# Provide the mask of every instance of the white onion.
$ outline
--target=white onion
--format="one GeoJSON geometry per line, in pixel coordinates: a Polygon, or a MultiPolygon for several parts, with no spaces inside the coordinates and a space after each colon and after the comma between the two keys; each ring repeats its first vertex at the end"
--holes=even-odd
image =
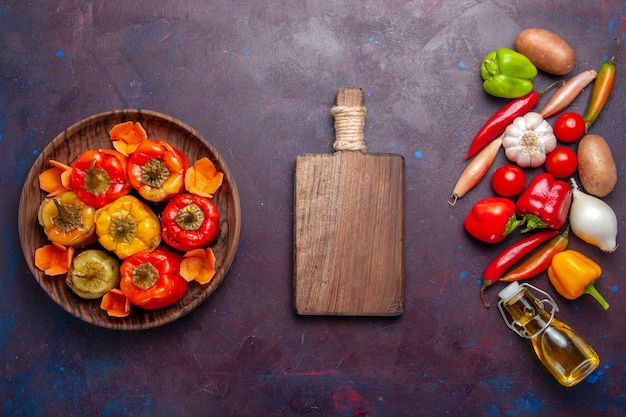
{"type": "Polygon", "coordinates": [[[611,207],[599,198],[585,193],[579,189],[575,181],[572,178],[573,190],[573,198],[569,213],[571,230],[579,238],[588,243],[596,246],[605,252],[614,252],[617,248],[616,240],[617,232],[617,219],[615,213],[611,207]]]}

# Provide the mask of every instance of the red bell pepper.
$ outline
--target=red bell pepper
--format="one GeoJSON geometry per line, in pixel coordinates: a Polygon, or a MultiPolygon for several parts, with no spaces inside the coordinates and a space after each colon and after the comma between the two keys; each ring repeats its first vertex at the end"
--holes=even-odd
{"type": "Polygon", "coordinates": [[[515,212],[515,203],[508,198],[498,197],[486,198],[479,201],[474,205],[464,220],[464,226],[467,232],[476,238],[487,243],[497,243],[503,240],[514,230],[518,227],[521,222],[517,218],[515,212]]]}
{"type": "Polygon", "coordinates": [[[98,150],[88,150],[78,156],[72,164],[72,169],[70,177],[70,186],[80,200],[89,206],[100,208],[130,192],[131,186],[126,177],[127,158],[117,151],[109,149],[102,149],[98,150]]]}
{"type": "Polygon", "coordinates": [[[190,165],[188,158],[181,150],[164,141],[154,140],[143,140],[130,157],[128,165],[128,178],[131,185],[144,199],[154,202],[164,201],[182,192],[184,188],[184,177],[185,171],[190,165]]]}
{"type": "Polygon", "coordinates": [[[565,181],[555,179],[554,176],[548,173],[540,173],[532,180],[528,186],[519,197],[516,204],[516,214],[525,218],[525,230],[532,230],[538,228],[560,229],[566,222],[572,200],[572,192],[569,186],[565,181]]]}
{"type": "Polygon", "coordinates": [[[217,208],[208,198],[192,194],[187,193],[178,195],[168,202],[162,213],[161,220],[163,240],[172,247],[181,251],[188,251],[204,247],[210,243],[218,236],[220,228],[220,218],[217,208]]]}
{"type": "Polygon", "coordinates": [[[124,260],[120,266],[120,289],[133,305],[149,310],[154,310],[173,305],[182,299],[188,288],[188,282],[180,276],[179,271],[182,258],[180,254],[160,246],[152,252],[139,252],[130,256],[124,260]]]}

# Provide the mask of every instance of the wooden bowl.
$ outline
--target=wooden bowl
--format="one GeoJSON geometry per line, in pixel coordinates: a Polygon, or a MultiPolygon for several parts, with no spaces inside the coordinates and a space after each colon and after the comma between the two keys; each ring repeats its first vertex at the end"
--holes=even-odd
{"type": "Polygon", "coordinates": [[[173,118],[153,111],[126,109],[97,114],[78,122],[54,138],[39,156],[29,172],[22,191],[19,209],[19,232],[22,249],[27,263],[34,277],[47,294],[66,311],[88,323],[112,329],[131,330],[152,328],[174,321],[195,309],[215,291],[224,279],[235,257],[241,228],[241,211],[238,193],[234,180],[226,163],[210,143],[191,127],[173,118]],[[133,306],[130,315],[124,318],[109,317],[100,307],[100,300],[87,300],[76,296],[64,282],[64,276],[47,276],[34,265],[34,256],[36,249],[49,243],[37,219],[38,208],[46,193],[39,189],[38,175],[48,167],[50,159],[69,164],[80,154],[88,149],[112,148],[108,132],[116,124],[130,120],[140,122],[145,129],[149,138],[167,141],[185,152],[191,162],[206,156],[212,161],[218,170],[224,173],[224,182],[213,199],[220,213],[221,229],[219,237],[211,246],[216,258],[216,274],[208,284],[202,285],[192,281],[183,299],[175,305],[155,311],[149,311],[133,306]]]}

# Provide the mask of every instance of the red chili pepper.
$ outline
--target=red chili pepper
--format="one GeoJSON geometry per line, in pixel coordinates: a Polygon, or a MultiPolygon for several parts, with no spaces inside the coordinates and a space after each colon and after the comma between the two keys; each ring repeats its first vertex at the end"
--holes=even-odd
{"type": "Polygon", "coordinates": [[[602,110],[607,102],[613,88],[617,67],[616,69],[615,60],[620,44],[620,38],[615,38],[618,43],[615,51],[612,57],[606,62],[602,64],[599,70],[590,95],[589,101],[583,116],[585,122],[586,132],[596,120],[602,110]]]}
{"type": "Polygon", "coordinates": [[[155,310],[175,304],[182,299],[188,287],[188,282],[179,275],[180,262],[182,257],[177,253],[164,247],[160,247],[151,252],[139,252],[125,259],[120,266],[120,289],[133,305],[149,310],[155,310]]]}
{"type": "Polygon", "coordinates": [[[515,205],[509,198],[495,197],[493,198],[486,198],[479,201],[474,205],[464,220],[464,226],[467,232],[476,238],[487,243],[497,243],[501,241],[520,225],[521,222],[516,218],[515,211],[515,205]]]}
{"type": "Polygon", "coordinates": [[[485,307],[490,307],[484,296],[484,290],[499,280],[508,269],[542,243],[556,236],[560,232],[556,230],[543,230],[526,237],[514,243],[502,251],[497,257],[493,259],[484,271],[481,287],[481,299],[485,307]]]}
{"type": "Polygon", "coordinates": [[[525,260],[513,269],[500,278],[500,281],[509,282],[531,278],[547,270],[551,263],[554,255],[567,249],[569,241],[568,239],[569,229],[568,229],[553,238],[525,260]]]}
{"type": "Polygon", "coordinates": [[[220,219],[217,207],[207,198],[192,194],[182,194],[173,198],[166,206],[162,213],[162,236],[164,241],[174,248],[183,251],[188,251],[204,247],[213,241],[219,234],[220,219]]]}
{"type": "Polygon", "coordinates": [[[525,230],[532,230],[538,228],[542,228],[559,229],[565,224],[568,214],[572,199],[572,192],[569,186],[565,181],[557,180],[549,173],[540,173],[532,180],[528,186],[519,197],[516,204],[516,214],[525,218],[525,230]]]}
{"type": "Polygon", "coordinates": [[[88,150],[83,153],[73,162],[70,178],[70,186],[81,201],[90,206],[100,208],[130,192],[131,188],[126,176],[127,160],[125,156],[118,152],[110,149],[102,149],[98,150],[88,150]]]}
{"type": "Polygon", "coordinates": [[[469,159],[502,133],[508,125],[512,123],[514,119],[527,113],[539,102],[540,95],[536,91],[532,91],[524,96],[511,101],[497,112],[489,119],[485,123],[478,132],[473,140],[468,153],[465,159],[469,159]]]}
{"type": "Polygon", "coordinates": [[[153,140],[143,140],[130,157],[128,165],[128,178],[131,185],[144,199],[154,202],[164,201],[182,192],[184,188],[184,177],[185,171],[189,166],[189,160],[183,152],[165,141],[153,140]]]}

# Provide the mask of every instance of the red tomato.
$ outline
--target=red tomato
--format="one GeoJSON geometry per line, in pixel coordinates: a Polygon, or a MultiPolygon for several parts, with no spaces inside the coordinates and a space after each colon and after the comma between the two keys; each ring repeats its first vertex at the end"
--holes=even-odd
{"type": "Polygon", "coordinates": [[[556,178],[563,178],[568,177],[574,173],[578,166],[578,161],[576,153],[571,149],[564,147],[558,147],[548,154],[545,163],[546,170],[556,178]]]}
{"type": "Polygon", "coordinates": [[[554,123],[554,133],[557,139],[563,142],[568,143],[575,142],[583,136],[585,132],[585,122],[583,118],[580,114],[573,112],[567,112],[558,116],[554,123]]]}
{"type": "Polygon", "coordinates": [[[526,177],[522,169],[516,165],[505,165],[495,170],[491,179],[491,184],[494,191],[499,195],[503,197],[512,197],[521,193],[526,185],[526,177]]]}

